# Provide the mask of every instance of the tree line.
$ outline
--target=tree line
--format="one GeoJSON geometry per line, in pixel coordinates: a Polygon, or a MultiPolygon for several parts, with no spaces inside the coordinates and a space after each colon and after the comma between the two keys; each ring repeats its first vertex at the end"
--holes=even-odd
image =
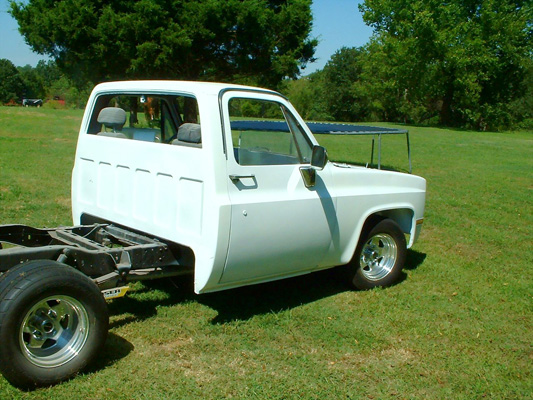
{"type": "MultiPolygon", "coordinates": [[[[61,79],[46,81],[69,86],[73,98],[84,93],[94,83],[115,79],[178,79],[233,82],[267,87],[278,90],[287,95],[306,119],[346,121],[381,121],[461,127],[480,130],[494,130],[533,126],[533,8],[530,0],[452,0],[445,2],[434,0],[365,0],[359,7],[365,22],[375,30],[368,44],[360,48],[341,48],[334,54],[323,69],[304,77],[299,77],[301,69],[314,60],[317,39],[311,37],[312,19],[311,0],[171,0],[126,0],[119,2],[108,0],[81,0],[77,2],[53,2],[30,0],[24,3],[12,2],[10,12],[17,20],[20,31],[34,51],[49,56],[61,79]]],[[[31,74],[40,75],[44,66],[17,68],[27,93],[40,90],[31,74]]]]}
{"type": "Polygon", "coordinates": [[[480,130],[499,130],[517,127],[533,127],[533,10],[531,1],[489,0],[458,0],[445,2],[434,0],[412,0],[408,2],[393,0],[366,0],[360,7],[365,22],[375,29],[369,44],[360,48],[342,48],[335,53],[322,70],[300,80],[286,83],[286,92],[306,118],[343,121],[385,121],[458,127],[480,130]]]}
{"type": "Polygon", "coordinates": [[[47,101],[51,107],[83,108],[92,88],[92,84],[88,82],[82,85],[77,85],[63,72],[59,69],[54,61],[39,61],[35,67],[28,65],[16,67],[9,59],[0,59],[0,104],[15,105],[20,105],[23,99],[41,99],[47,101]]]}

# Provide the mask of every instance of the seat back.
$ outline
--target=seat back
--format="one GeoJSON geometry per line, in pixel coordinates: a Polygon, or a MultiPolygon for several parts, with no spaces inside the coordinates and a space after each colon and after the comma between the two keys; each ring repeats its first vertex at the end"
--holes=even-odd
{"type": "Polygon", "coordinates": [[[201,147],[201,129],[200,124],[192,123],[185,123],[180,126],[178,130],[177,139],[173,140],[172,143],[174,145],[180,145],[192,147],[201,147]]]}
{"type": "Polygon", "coordinates": [[[112,132],[116,133],[117,131],[121,131],[126,121],[126,112],[122,108],[114,107],[106,107],[101,110],[99,114],[97,119],[98,123],[103,124],[105,128],[112,129],[112,132]]]}

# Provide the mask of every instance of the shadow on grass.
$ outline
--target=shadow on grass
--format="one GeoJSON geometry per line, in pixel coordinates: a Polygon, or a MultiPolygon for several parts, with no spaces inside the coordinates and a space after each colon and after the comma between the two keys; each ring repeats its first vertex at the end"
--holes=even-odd
{"type": "MultiPolygon", "coordinates": [[[[147,319],[157,314],[157,307],[173,305],[186,302],[195,302],[209,307],[218,312],[211,324],[221,324],[238,320],[245,321],[257,315],[279,312],[307,304],[350,290],[338,267],[292,278],[200,295],[195,295],[191,277],[179,277],[172,279],[164,279],[144,282],[143,287],[136,291],[137,298],[132,296],[118,299],[109,305],[111,314],[116,316],[125,315],[109,324],[111,329],[133,322],[147,319]],[[142,299],[144,293],[153,289],[159,290],[164,293],[164,298],[159,300],[147,299],[142,299]]],[[[405,269],[414,270],[422,264],[427,255],[408,249],[405,269]]],[[[399,283],[406,279],[407,275],[404,273],[399,283]]]]}
{"type": "MultiPolygon", "coordinates": [[[[193,290],[193,281],[191,277],[177,277],[144,282],[141,288],[136,288],[135,295],[117,299],[109,304],[110,314],[116,317],[110,324],[110,329],[151,318],[157,314],[157,307],[170,306],[187,302],[196,302],[217,311],[217,316],[210,321],[215,325],[237,321],[245,321],[259,315],[284,311],[350,290],[338,267],[293,278],[200,295],[196,295],[193,290]],[[153,299],[145,294],[154,290],[162,291],[163,299],[153,299]]],[[[105,369],[125,357],[134,349],[133,345],[122,337],[109,333],[105,348],[100,357],[84,373],[90,373],[105,369]]],[[[404,270],[415,270],[425,261],[426,254],[413,250],[408,250],[404,270]]],[[[403,274],[398,284],[404,281],[408,275],[403,274]]]]}
{"type": "Polygon", "coordinates": [[[408,275],[404,271],[408,270],[412,271],[417,269],[424,261],[427,254],[419,252],[415,250],[408,249],[407,251],[406,258],[403,270],[397,282],[393,286],[397,285],[401,283],[407,279],[408,275]]]}
{"type": "Polygon", "coordinates": [[[133,322],[142,321],[157,315],[157,307],[166,306],[170,306],[190,301],[197,301],[199,296],[194,293],[193,286],[192,277],[178,277],[176,278],[168,278],[145,281],[140,289],[136,288],[134,295],[129,295],[114,300],[108,305],[109,311],[111,316],[121,317],[110,322],[109,329],[117,328],[133,322]],[[164,299],[159,299],[143,298],[145,294],[154,290],[158,290],[164,293],[164,299]]]}
{"type": "Polygon", "coordinates": [[[407,255],[405,263],[404,270],[414,270],[418,268],[424,261],[426,257],[426,254],[424,253],[419,252],[415,250],[410,249],[407,251],[407,255]]]}
{"type": "Polygon", "coordinates": [[[210,322],[217,324],[238,320],[248,320],[254,316],[289,309],[349,290],[348,286],[341,280],[337,269],[330,269],[293,278],[285,279],[267,283],[226,290],[219,292],[197,295],[193,292],[193,285],[191,277],[179,277],[172,279],[164,279],[144,282],[142,288],[135,291],[136,297],[130,296],[117,299],[109,304],[110,315],[125,317],[113,320],[110,324],[110,329],[119,327],[133,322],[147,319],[157,314],[157,307],[173,305],[186,302],[196,302],[207,306],[217,311],[218,315],[210,322]],[[155,289],[164,292],[164,298],[159,300],[147,299],[142,299],[144,293],[155,289]]]}
{"type": "Polygon", "coordinates": [[[331,269],[288,279],[257,285],[243,287],[226,291],[203,295],[198,297],[198,302],[208,306],[217,311],[218,315],[210,322],[213,324],[222,324],[237,320],[248,320],[254,316],[287,310],[350,290],[348,286],[341,280],[337,269],[331,269]]]}
{"type": "Polygon", "coordinates": [[[134,348],[133,344],[121,337],[110,332],[108,335],[104,348],[99,357],[93,362],[90,365],[82,374],[87,373],[93,373],[104,369],[114,364],[121,359],[127,356],[134,348]]]}

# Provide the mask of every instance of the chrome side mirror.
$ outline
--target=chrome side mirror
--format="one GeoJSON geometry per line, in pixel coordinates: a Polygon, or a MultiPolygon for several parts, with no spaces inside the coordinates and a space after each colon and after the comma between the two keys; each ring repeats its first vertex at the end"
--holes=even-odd
{"type": "Polygon", "coordinates": [[[311,160],[311,166],[300,167],[300,171],[305,185],[308,188],[314,187],[316,183],[316,171],[324,168],[327,163],[327,152],[325,148],[321,146],[315,145],[313,148],[311,160]]]}
{"type": "Polygon", "coordinates": [[[322,170],[325,166],[327,162],[327,151],[325,147],[317,145],[313,146],[311,161],[311,166],[314,167],[319,170],[322,170]]]}

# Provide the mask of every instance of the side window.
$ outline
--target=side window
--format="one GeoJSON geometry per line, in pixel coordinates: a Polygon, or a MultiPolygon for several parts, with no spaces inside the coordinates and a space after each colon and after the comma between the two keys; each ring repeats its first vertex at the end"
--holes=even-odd
{"type": "Polygon", "coordinates": [[[307,136],[295,118],[282,104],[272,101],[243,98],[231,98],[228,104],[231,125],[233,148],[236,161],[241,165],[276,165],[309,163],[312,151],[312,146],[307,136]]]}
{"type": "Polygon", "coordinates": [[[189,145],[193,147],[201,147],[201,132],[196,98],[185,96],[167,96],[144,94],[137,95],[103,95],[98,98],[89,125],[88,133],[117,138],[159,143],[189,145]]]}

